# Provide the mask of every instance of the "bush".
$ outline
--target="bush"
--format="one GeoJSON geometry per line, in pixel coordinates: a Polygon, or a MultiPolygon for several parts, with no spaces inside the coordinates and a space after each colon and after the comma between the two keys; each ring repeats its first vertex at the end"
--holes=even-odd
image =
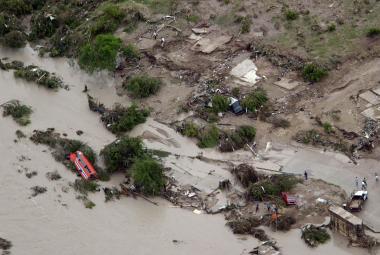
{"type": "Polygon", "coordinates": [[[134,180],[134,184],[136,185],[137,189],[148,195],[155,195],[159,194],[164,187],[165,183],[162,165],[150,158],[140,159],[135,162],[132,167],[132,176],[134,180]]]}
{"type": "Polygon", "coordinates": [[[199,133],[199,127],[193,122],[186,122],[183,127],[182,132],[182,134],[188,137],[198,137],[199,133]]]}
{"type": "Polygon", "coordinates": [[[140,57],[140,53],[138,48],[134,45],[130,43],[123,49],[123,52],[127,59],[132,60],[139,59],[140,57]]]}
{"type": "Polygon", "coordinates": [[[269,178],[255,183],[252,183],[248,190],[248,196],[255,200],[263,201],[264,199],[274,197],[280,197],[281,192],[287,192],[293,189],[298,182],[299,184],[300,180],[294,176],[286,175],[274,175],[269,178]]]}
{"type": "Polygon", "coordinates": [[[22,28],[20,22],[15,16],[4,13],[0,13],[0,36],[3,36],[11,31],[17,30],[21,31],[22,28]]]}
{"type": "Polygon", "coordinates": [[[380,28],[370,28],[367,32],[367,37],[368,37],[372,38],[380,35],[380,28]]]}
{"type": "Polygon", "coordinates": [[[91,28],[90,31],[92,36],[95,36],[99,34],[111,33],[115,31],[118,27],[125,16],[125,14],[117,5],[111,4],[107,4],[103,9],[103,14],[99,17],[97,19],[95,23],[91,28]]]}
{"type": "Polygon", "coordinates": [[[78,192],[87,196],[88,192],[96,192],[99,188],[99,184],[93,181],[89,181],[82,179],[76,179],[74,183],[73,184],[73,188],[78,192]]]}
{"type": "Polygon", "coordinates": [[[22,32],[18,31],[12,31],[4,35],[3,42],[4,45],[8,47],[15,48],[20,48],[25,46],[26,44],[26,37],[22,32]]]}
{"type": "Polygon", "coordinates": [[[243,107],[247,108],[249,111],[254,112],[258,111],[268,100],[268,98],[266,92],[262,89],[257,89],[251,93],[244,99],[242,103],[243,107]]]}
{"type": "Polygon", "coordinates": [[[15,77],[24,79],[30,82],[36,82],[36,83],[45,87],[49,89],[57,89],[63,86],[63,81],[58,77],[53,74],[51,74],[47,71],[39,68],[38,67],[33,65],[28,65],[30,66],[22,67],[18,67],[14,74],[15,77]]]}
{"type": "Polygon", "coordinates": [[[334,24],[330,24],[328,27],[328,31],[331,32],[335,31],[336,29],[336,25],[334,24]]]}
{"type": "Polygon", "coordinates": [[[298,19],[299,15],[296,11],[291,10],[287,10],[285,13],[285,15],[286,19],[290,21],[298,19]]]}
{"type": "Polygon", "coordinates": [[[23,126],[30,124],[30,120],[29,118],[32,112],[33,112],[30,106],[24,105],[18,101],[14,100],[3,105],[3,116],[12,116],[13,119],[19,124],[23,126]]]}
{"type": "Polygon", "coordinates": [[[325,228],[319,227],[312,225],[306,225],[302,230],[302,234],[301,238],[309,245],[313,247],[317,246],[318,244],[322,244],[329,240],[330,239],[330,235],[328,233],[325,228]]]}
{"type": "Polygon", "coordinates": [[[0,11],[9,13],[14,14],[17,16],[27,14],[31,12],[31,6],[24,2],[26,1],[23,0],[0,0],[0,11]]]}
{"type": "Polygon", "coordinates": [[[200,134],[198,138],[199,138],[198,146],[201,148],[212,148],[218,145],[220,132],[219,133],[219,129],[214,125],[213,125],[204,129],[200,134]]]}
{"type": "MultiPolygon", "coordinates": [[[[122,108],[121,110],[113,109],[116,113],[114,117],[114,123],[113,123],[108,127],[112,133],[116,134],[120,134],[126,132],[131,131],[136,125],[144,123],[149,115],[148,111],[144,109],[139,109],[136,105],[132,105],[126,109],[122,108]]],[[[120,107],[121,106],[116,106],[116,108],[120,107]]],[[[105,116],[101,117],[104,118],[105,116]]]]}
{"type": "Polygon", "coordinates": [[[325,122],[324,124],[323,122],[323,128],[325,133],[329,134],[333,132],[333,127],[329,122],[325,122]]]}
{"type": "Polygon", "coordinates": [[[150,77],[146,75],[142,75],[140,76],[136,76],[131,78],[126,84],[126,88],[128,92],[130,92],[131,96],[135,98],[144,98],[148,97],[157,93],[160,88],[161,84],[161,82],[159,79],[150,77]]]}
{"type": "Polygon", "coordinates": [[[250,17],[244,17],[241,23],[241,33],[246,34],[244,33],[249,33],[251,29],[251,21],[250,17]]]}
{"type": "Polygon", "coordinates": [[[51,16],[44,13],[40,13],[38,14],[33,16],[31,20],[31,32],[30,36],[29,36],[31,40],[40,39],[47,37],[51,37],[56,31],[59,26],[59,21],[55,18],[51,18],[51,16]]]}
{"type": "Polygon", "coordinates": [[[98,35],[93,43],[88,43],[81,48],[79,58],[79,63],[80,67],[90,72],[98,70],[105,69],[111,71],[115,70],[116,64],[116,58],[118,53],[122,46],[122,42],[120,38],[118,38],[112,35],[98,35]]]}
{"type": "Polygon", "coordinates": [[[229,107],[229,101],[227,97],[220,95],[214,95],[212,99],[212,108],[215,113],[224,112],[228,111],[229,107]]]}
{"type": "Polygon", "coordinates": [[[136,159],[141,158],[145,155],[145,150],[142,141],[138,138],[134,138],[124,137],[106,146],[100,153],[104,159],[105,166],[107,171],[111,173],[118,171],[125,171],[134,163],[136,159]]]}
{"type": "Polygon", "coordinates": [[[304,79],[310,82],[318,82],[323,78],[328,75],[328,73],[326,69],[316,64],[307,64],[304,68],[302,74],[304,79]]]}

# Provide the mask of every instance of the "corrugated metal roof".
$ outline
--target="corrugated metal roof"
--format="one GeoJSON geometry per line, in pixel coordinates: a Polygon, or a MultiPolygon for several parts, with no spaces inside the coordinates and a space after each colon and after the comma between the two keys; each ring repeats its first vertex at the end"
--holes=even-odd
{"type": "Polygon", "coordinates": [[[350,223],[354,225],[361,225],[363,224],[363,220],[354,215],[342,208],[334,205],[329,208],[329,211],[339,216],[344,219],[350,223]]]}

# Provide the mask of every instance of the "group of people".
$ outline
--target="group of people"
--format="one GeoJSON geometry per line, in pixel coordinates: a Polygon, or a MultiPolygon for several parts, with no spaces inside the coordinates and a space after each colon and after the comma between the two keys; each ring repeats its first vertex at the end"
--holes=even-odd
{"type": "MultiPolygon", "coordinates": [[[[164,47],[165,42],[165,38],[163,36],[160,40],[161,44],[161,47],[164,47]]],[[[156,31],[154,31],[153,36],[154,40],[157,40],[158,34],[156,31]]]]}
{"type": "MultiPolygon", "coordinates": [[[[367,190],[367,188],[368,186],[366,177],[365,176],[361,182],[361,190],[367,190]]],[[[359,178],[357,177],[355,177],[355,183],[356,189],[359,189],[359,178]]],[[[379,177],[377,173],[375,173],[375,181],[377,182],[379,181],[379,177]]]]}

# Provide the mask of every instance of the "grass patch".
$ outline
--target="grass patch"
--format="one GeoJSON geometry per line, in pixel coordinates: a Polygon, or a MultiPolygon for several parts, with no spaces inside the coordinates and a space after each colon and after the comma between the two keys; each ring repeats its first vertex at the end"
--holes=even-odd
{"type": "Polygon", "coordinates": [[[218,145],[219,141],[220,132],[218,128],[214,125],[210,125],[212,126],[207,127],[200,132],[198,139],[199,139],[198,146],[201,148],[212,148],[218,145]]]}
{"type": "Polygon", "coordinates": [[[90,72],[105,69],[105,70],[114,71],[116,67],[116,58],[118,53],[122,47],[122,43],[121,39],[116,37],[112,35],[98,35],[92,43],[88,43],[83,46],[80,51],[79,58],[79,63],[80,67],[90,72]]]}
{"type": "Polygon", "coordinates": [[[131,169],[134,182],[137,189],[143,193],[149,195],[156,195],[160,193],[164,187],[165,181],[163,171],[163,166],[156,161],[150,158],[146,158],[142,159],[138,159],[133,165],[131,169]]]}
{"type": "Polygon", "coordinates": [[[26,1],[22,0],[0,0],[0,11],[3,12],[7,12],[13,14],[17,16],[28,14],[30,13],[32,9],[31,7],[26,1]]]}
{"type": "Polygon", "coordinates": [[[124,11],[118,6],[114,4],[109,3],[102,7],[102,14],[101,16],[96,18],[96,22],[92,26],[90,29],[91,36],[95,36],[99,34],[103,34],[112,33],[117,29],[122,21],[125,17],[126,16],[124,11]]]}
{"type": "Polygon", "coordinates": [[[160,150],[152,150],[149,152],[153,153],[151,154],[160,158],[165,158],[171,155],[171,153],[169,152],[164,151],[160,150]]]}
{"type": "Polygon", "coordinates": [[[101,156],[103,157],[107,172],[112,173],[119,171],[125,171],[132,166],[136,159],[144,157],[146,155],[146,151],[141,140],[137,138],[122,137],[121,139],[114,142],[110,144],[103,148],[101,152],[101,156]]]}
{"type": "Polygon", "coordinates": [[[325,133],[329,134],[333,132],[333,127],[331,123],[327,122],[326,122],[324,123],[323,124],[323,128],[325,133]]]}
{"type": "Polygon", "coordinates": [[[4,117],[8,116],[12,116],[12,117],[19,125],[24,126],[25,126],[31,123],[30,118],[31,113],[33,112],[30,106],[24,105],[19,101],[17,100],[13,100],[3,105],[3,115],[4,117]]]}
{"type": "Polygon", "coordinates": [[[127,90],[133,98],[146,98],[157,93],[158,92],[160,88],[162,83],[159,79],[150,77],[147,75],[142,75],[140,76],[136,76],[127,81],[125,85],[124,85],[127,90]]]}
{"type": "Polygon", "coordinates": [[[289,10],[286,10],[284,14],[286,19],[286,20],[291,21],[296,20],[300,17],[299,16],[298,12],[297,12],[293,10],[287,9],[289,10]]]}

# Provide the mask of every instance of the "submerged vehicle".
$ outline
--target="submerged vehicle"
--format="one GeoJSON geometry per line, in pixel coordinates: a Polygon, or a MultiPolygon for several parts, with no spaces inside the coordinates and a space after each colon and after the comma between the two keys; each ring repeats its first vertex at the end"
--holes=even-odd
{"type": "Polygon", "coordinates": [[[78,152],[72,153],[69,156],[70,161],[74,164],[79,174],[86,180],[92,180],[97,178],[97,174],[93,166],[87,158],[81,151],[76,151],[78,152]]]}

